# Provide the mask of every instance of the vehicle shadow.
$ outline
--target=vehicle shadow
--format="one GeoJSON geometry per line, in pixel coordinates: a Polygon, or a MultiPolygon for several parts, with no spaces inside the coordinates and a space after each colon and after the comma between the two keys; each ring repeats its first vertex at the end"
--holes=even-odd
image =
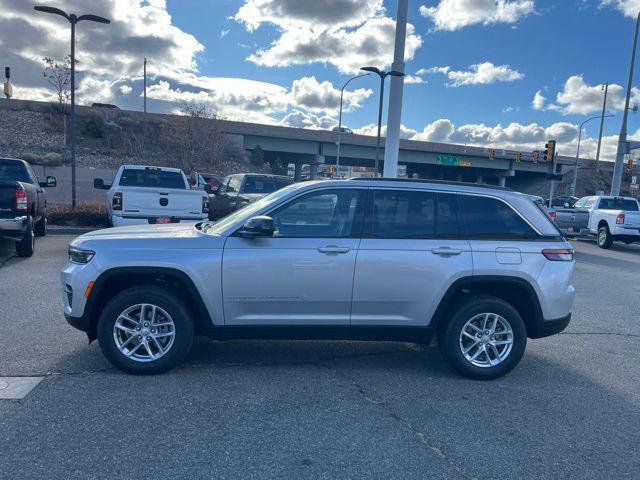
{"type": "Polygon", "coordinates": [[[621,259],[609,256],[606,256],[583,252],[574,252],[574,257],[577,263],[585,263],[600,266],[631,271],[637,271],[638,267],[639,257],[638,262],[621,259]]]}

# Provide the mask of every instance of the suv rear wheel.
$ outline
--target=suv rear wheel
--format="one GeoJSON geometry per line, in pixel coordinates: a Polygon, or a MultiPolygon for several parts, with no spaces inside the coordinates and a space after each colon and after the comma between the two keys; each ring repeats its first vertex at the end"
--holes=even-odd
{"type": "Polygon", "coordinates": [[[524,353],[527,340],[526,327],[519,313],[508,303],[498,298],[490,296],[470,297],[454,310],[449,321],[441,326],[438,333],[439,347],[445,359],[464,376],[475,379],[488,380],[500,377],[508,373],[518,364],[524,353]]]}
{"type": "Polygon", "coordinates": [[[138,374],[158,374],[169,370],[182,362],[190,350],[194,335],[193,322],[189,311],[181,300],[169,291],[155,286],[138,286],[126,290],[115,296],[104,309],[99,319],[97,335],[102,352],[114,366],[129,373],[138,374]]]}
{"type": "Polygon", "coordinates": [[[608,226],[602,225],[598,231],[597,242],[599,247],[605,249],[609,249],[613,245],[614,239],[613,235],[610,232],[608,226]]]}

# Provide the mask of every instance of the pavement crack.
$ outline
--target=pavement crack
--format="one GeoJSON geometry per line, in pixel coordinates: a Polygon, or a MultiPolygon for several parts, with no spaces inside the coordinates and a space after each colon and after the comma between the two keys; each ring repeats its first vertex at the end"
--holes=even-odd
{"type": "Polygon", "coordinates": [[[382,400],[376,398],[356,379],[352,376],[334,367],[327,366],[328,370],[335,376],[348,382],[355,388],[365,401],[383,410],[391,418],[399,422],[411,431],[420,441],[422,445],[433,453],[447,462],[457,473],[462,478],[466,480],[475,480],[477,479],[465,471],[463,467],[452,458],[441,448],[435,445],[424,432],[421,431],[418,427],[408,420],[396,413],[390,405],[382,400]]]}
{"type": "Polygon", "coordinates": [[[613,336],[618,336],[634,338],[640,338],[640,334],[625,333],[617,332],[561,332],[560,335],[590,335],[613,336]]]}

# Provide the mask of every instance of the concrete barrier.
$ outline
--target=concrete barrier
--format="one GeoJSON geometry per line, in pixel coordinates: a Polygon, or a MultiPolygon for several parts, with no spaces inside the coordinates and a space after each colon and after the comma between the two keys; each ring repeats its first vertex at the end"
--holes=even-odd
{"type": "MultiPolygon", "coordinates": [[[[94,189],[93,184],[94,178],[103,178],[106,184],[111,184],[117,171],[116,169],[84,168],[76,168],[77,202],[82,203],[104,204],[106,200],[106,190],[102,190],[94,189]]],[[[67,166],[49,167],[34,165],[33,169],[40,179],[43,180],[49,175],[56,176],[58,184],[56,188],[50,188],[46,190],[47,200],[49,204],[71,204],[71,167],[67,166]]]]}

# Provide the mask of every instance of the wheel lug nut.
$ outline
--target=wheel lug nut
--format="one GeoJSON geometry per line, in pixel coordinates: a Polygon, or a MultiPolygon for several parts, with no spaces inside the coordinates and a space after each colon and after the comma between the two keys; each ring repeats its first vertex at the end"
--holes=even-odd
{"type": "Polygon", "coordinates": [[[151,331],[152,334],[155,334],[156,332],[155,328],[154,330],[153,328],[151,331]]]}
{"type": "Polygon", "coordinates": [[[136,327],[135,329],[136,331],[140,331],[140,327],[136,327]]]}
{"type": "Polygon", "coordinates": [[[146,339],[147,341],[151,341],[151,337],[147,337],[146,339]]]}
{"type": "Polygon", "coordinates": [[[142,339],[142,336],[140,335],[138,335],[138,339],[142,339]]]}
{"type": "Polygon", "coordinates": [[[144,327],[148,327],[149,326],[148,322],[145,322],[144,325],[144,327]]]}

